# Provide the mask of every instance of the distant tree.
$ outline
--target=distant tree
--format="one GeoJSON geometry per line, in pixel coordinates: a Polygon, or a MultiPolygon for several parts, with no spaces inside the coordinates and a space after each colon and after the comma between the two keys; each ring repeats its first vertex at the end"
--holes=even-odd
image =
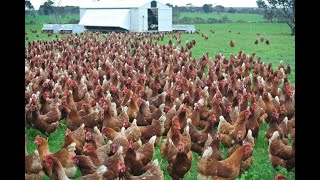
{"type": "Polygon", "coordinates": [[[280,21],[282,21],[286,22],[291,29],[291,35],[295,35],[295,0],[257,0],[256,2],[259,8],[263,8],[267,16],[263,16],[266,18],[270,18],[270,16],[272,16],[276,18],[279,18],[280,21]]]}
{"type": "Polygon", "coordinates": [[[32,10],[35,8],[33,6],[29,0],[25,0],[25,8],[28,10],[32,10]]]}
{"type": "Polygon", "coordinates": [[[215,6],[215,9],[218,14],[220,14],[220,13],[225,11],[225,10],[224,6],[220,5],[216,5],[218,6],[215,6]]]}
{"type": "Polygon", "coordinates": [[[212,4],[204,4],[203,7],[203,11],[206,13],[212,12],[212,4]]]}
{"type": "Polygon", "coordinates": [[[238,11],[236,9],[231,7],[230,9],[229,7],[228,13],[236,13],[238,11]]]}
{"type": "Polygon", "coordinates": [[[41,12],[43,13],[41,14],[48,15],[52,15],[50,14],[54,13],[53,3],[54,5],[53,1],[49,0],[42,5],[40,5],[39,10],[41,12]]]}

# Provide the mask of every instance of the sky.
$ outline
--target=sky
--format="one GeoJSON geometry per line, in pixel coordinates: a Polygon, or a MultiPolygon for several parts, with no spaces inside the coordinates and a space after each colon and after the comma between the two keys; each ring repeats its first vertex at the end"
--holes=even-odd
{"type": "MultiPolygon", "coordinates": [[[[193,6],[202,6],[205,4],[210,4],[214,5],[212,6],[221,5],[225,7],[257,7],[256,0],[157,0],[160,2],[174,4],[172,5],[184,6],[189,3],[192,3],[193,6]]],[[[95,0],[51,0],[53,1],[55,5],[66,6],[66,5],[75,6],[79,6],[83,4],[87,4],[95,0]]],[[[47,0],[29,0],[36,10],[39,9],[40,5],[44,4],[47,0]]],[[[120,0],[100,0],[103,1],[122,1],[120,0]]],[[[136,0],[134,1],[138,1],[140,0],[136,0]]]]}

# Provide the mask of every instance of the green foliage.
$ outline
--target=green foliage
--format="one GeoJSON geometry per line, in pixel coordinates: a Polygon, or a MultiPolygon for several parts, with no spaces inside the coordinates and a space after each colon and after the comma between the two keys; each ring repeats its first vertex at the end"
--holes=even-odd
{"type": "Polygon", "coordinates": [[[206,13],[212,12],[213,8],[212,9],[212,4],[204,4],[203,7],[203,11],[206,13]]]}
{"type": "Polygon", "coordinates": [[[32,4],[29,0],[25,0],[25,8],[29,10],[33,10],[34,8],[32,4]]]}
{"type": "Polygon", "coordinates": [[[264,10],[264,18],[268,19],[269,20],[273,18],[278,18],[279,20],[284,22],[288,24],[288,25],[291,29],[291,34],[294,35],[295,35],[295,0],[257,0],[256,2],[259,8],[263,8],[264,10]]]}
{"type": "Polygon", "coordinates": [[[194,18],[198,17],[203,19],[208,23],[209,23],[208,19],[211,18],[215,19],[219,22],[216,23],[219,23],[222,18],[226,16],[228,19],[230,23],[234,23],[240,20],[246,22],[264,22],[263,15],[255,14],[247,14],[229,13],[221,13],[219,14],[215,12],[211,13],[195,13],[183,12],[185,13],[180,13],[178,18],[177,22],[180,23],[184,24],[185,23],[183,18],[186,17],[194,19],[194,18]]]}
{"type": "Polygon", "coordinates": [[[219,14],[225,11],[225,10],[224,6],[220,5],[218,5],[214,7],[214,10],[219,14]]]}

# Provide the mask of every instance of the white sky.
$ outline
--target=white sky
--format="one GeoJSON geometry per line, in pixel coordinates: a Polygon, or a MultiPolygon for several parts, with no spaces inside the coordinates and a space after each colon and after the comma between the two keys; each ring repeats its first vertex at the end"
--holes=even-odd
{"type": "MultiPolygon", "coordinates": [[[[160,1],[158,2],[174,4],[172,5],[184,6],[189,3],[192,3],[193,6],[202,6],[205,4],[212,4],[213,6],[220,5],[224,6],[225,7],[257,7],[256,0],[157,0],[160,1]]],[[[51,0],[53,1],[55,5],[66,6],[66,5],[75,6],[79,6],[83,4],[87,4],[94,0],[51,0]]],[[[48,0],[30,0],[31,4],[33,5],[36,10],[48,0]]],[[[102,1],[123,1],[121,0],[99,0],[102,1]]],[[[138,0],[131,0],[134,1],[140,1],[138,0]]]]}

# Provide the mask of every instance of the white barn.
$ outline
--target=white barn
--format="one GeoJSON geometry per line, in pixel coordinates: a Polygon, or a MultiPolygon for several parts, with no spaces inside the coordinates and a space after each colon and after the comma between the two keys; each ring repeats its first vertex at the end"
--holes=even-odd
{"type": "Polygon", "coordinates": [[[93,2],[92,3],[80,6],[80,20],[79,25],[83,25],[87,30],[108,31],[122,31],[143,32],[166,31],[172,31],[172,8],[158,1],[152,0],[121,0],[117,1],[111,0],[101,0],[103,1],[93,2]]]}

